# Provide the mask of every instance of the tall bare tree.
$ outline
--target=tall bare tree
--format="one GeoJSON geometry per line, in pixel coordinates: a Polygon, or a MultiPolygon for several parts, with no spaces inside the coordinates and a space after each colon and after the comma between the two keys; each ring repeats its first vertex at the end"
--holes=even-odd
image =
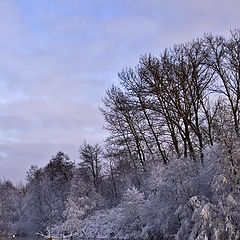
{"type": "Polygon", "coordinates": [[[232,116],[234,120],[234,124],[235,132],[239,138],[239,112],[240,90],[240,30],[235,30],[231,31],[231,36],[227,41],[224,37],[209,35],[205,37],[206,43],[211,47],[211,53],[208,59],[208,63],[211,68],[215,71],[220,81],[219,85],[214,89],[219,93],[223,94],[228,100],[231,110],[232,116]]]}

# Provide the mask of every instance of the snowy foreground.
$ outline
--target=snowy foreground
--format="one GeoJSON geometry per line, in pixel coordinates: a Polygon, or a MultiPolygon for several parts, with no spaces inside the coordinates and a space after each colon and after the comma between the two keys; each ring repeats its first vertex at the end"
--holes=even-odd
{"type": "MultiPolygon", "coordinates": [[[[227,156],[216,147],[205,151],[204,163],[198,163],[188,159],[173,159],[167,167],[159,166],[152,171],[150,178],[146,180],[144,189],[138,190],[134,187],[128,189],[125,194],[122,201],[117,207],[110,209],[97,211],[92,215],[80,221],[77,216],[79,214],[79,210],[75,204],[69,204],[68,209],[71,213],[68,217],[68,220],[62,225],[56,225],[54,229],[56,233],[66,226],[73,228],[79,229],[74,235],[80,237],[96,238],[143,239],[171,239],[182,240],[186,239],[190,240],[211,239],[240,239],[240,209],[239,176],[239,161],[236,161],[238,168],[233,168],[227,156]]],[[[235,156],[239,160],[238,150],[235,156]]]]}

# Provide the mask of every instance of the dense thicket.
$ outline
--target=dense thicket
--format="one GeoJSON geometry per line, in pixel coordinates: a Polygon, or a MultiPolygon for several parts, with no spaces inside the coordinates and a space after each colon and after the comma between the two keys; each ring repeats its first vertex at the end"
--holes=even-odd
{"type": "Polygon", "coordinates": [[[60,152],[43,168],[31,167],[27,175],[27,185],[16,187],[9,182],[0,182],[1,195],[0,200],[0,231],[8,231],[12,229],[24,231],[45,231],[48,227],[56,234],[68,234],[73,233],[78,236],[85,234],[89,237],[188,239],[239,239],[240,235],[240,154],[239,128],[240,74],[240,30],[233,30],[228,39],[210,34],[198,39],[167,49],[158,57],[148,53],[141,57],[137,66],[123,69],[119,74],[119,85],[109,87],[103,100],[104,105],[101,109],[106,121],[105,127],[109,134],[103,145],[90,145],[85,141],[80,148],[80,160],[78,164],[71,161],[66,154],[60,152]]]}

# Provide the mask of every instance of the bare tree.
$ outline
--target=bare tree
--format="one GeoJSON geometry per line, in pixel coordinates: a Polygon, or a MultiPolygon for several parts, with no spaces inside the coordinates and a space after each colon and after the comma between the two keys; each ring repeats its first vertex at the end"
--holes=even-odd
{"type": "Polygon", "coordinates": [[[148,101],[148,97],[146,93],[146,89],[144,87],[144,83],[141,77],[141,72],[136,69],[135,73],[133,69],[129,68],[122,71],[119,75],[121,82],[122,86],[126,89],[135,106],[141,115],[141,120],[144,125],[144,130],[141,132],[144,139],[149,152],[153,155],[153,151],[148,142],[154,142],[156,145],[159,153],[162,159],[165,164],[167,163],[167,156],[161,144],[159,136],[164,132],[158,129],[161,129],[156,127],[159,126],[159,118],[156,122],[151,110],[148,106],[153,103],[148,101]],[[151,136],[147,142],[145,135],[147,134],[151,136]]]}
{"type": "Polygon", "coordinates": [[[137,114],[137,112],[134,107],[130,104],[130,100],[124,92],[119,88],[113,86],[107,90],[107,95],[104,100],[105,106],[106,109],[101,109],[109,126],[119,138],[119,134],[123,139],[133,160],[134,165],[135,163],[134,156],[136,151],[138,159],[144,171],[146,169],[146,158],[144,149],[143,140],[140,135],[138,129],[137,124],[139,124],[139,120],[137,114]],[[112,116],[114,119],[113,121],[112,116]],[[135,151],[132,150],[135,149],[135,151]]]}
{"type": "Polygon", "coordinates": [[[231,33],[231,38],[227,40],[222,37],[217,36],[209,35],[205,37],[206,43],[211,47],[211,53],[208,59],[208,63],[211,68],[215,71],[218,77],[221,82],[215,89],[215,91],[224,95],[228,100],[230,105],[231,111],[232,116],[234,120],[234,126],[237,136],[239,136],[239,112],[240,90],[240,30],[232,30],[231,33]]]}
{"type": "Polygon", "coordinates": [[[89,169],[91,173],[94,186],[97,192],[99,190],[100,178],[100,173],[101,167],[100,160],[101,148],[98,144],[92,145],[91,145],[86,142],[84,142],[82,146],[80,148],[80,159],[82,159],[82,161],[80,164],[80,166],[87,169],[88,170],[89,169]]]}

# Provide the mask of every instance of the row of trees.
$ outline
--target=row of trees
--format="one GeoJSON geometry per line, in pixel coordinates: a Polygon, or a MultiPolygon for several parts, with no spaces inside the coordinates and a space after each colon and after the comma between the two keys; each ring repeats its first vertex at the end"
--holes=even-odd
{"type": "Polygon", "coordinates": [[[50,227],[56,234],[73,232],[79,236],[83,235],[81,229],[85,229],[88,237],[112,237],[180,239],[194,239],[208,237],[212,239],[236,239],[240,236],[239,215],[240,186],[239,139],[240,63],[240,30],[233,30],[229,39],[218,36],[208,35],[196,40],[167,49],[158,57],[149,54],[141,57],[138,66],[124,69],[119,74],[119,86],[113,86],[108,89],[103,100],[104,105],[101,109],[106,121],[106,128],[109,134],[103,145],[83,143],[79,150],[80,161],[74,162],[63,152],[56,153],[45,167],[32,166],[28,172],[26,186],[14,186],[8,181],[0,182],[0,232],[12,229],[28,232],[43,231],[50,227]]]}
{"type": "Polygon", "coordinates": [[[240,30],[233,30],[229,39],[219,36],[207,35],[202,38],[194,40],[185,44],[176,45],[171,49],[166,49],[158,58],[150,54],[141,57],[138,65],[134,68],[127,68],[119,72],[120,86],[112,86],[107,91],[102,110],[107,123],[106,128],[110,134],[106,144],[112,146],[111,153],[115,154],[125,152],[133,168],[140,168],[145,171],[154,162],[161,161],[166,165],[172,156],[182,157],[190,157],[194,160],[203,159],[203,148],[220,141],[231,151],[234,140],[239,137],[239,118],[240,82],[240,30]]]}
{"type": "MultiPolygon", "coordinates": [[[[45,167],[40,168],[36,166],[32,166],[27,173],[27,182],[26,186],[15,186],[9,181],[4,181],[0,182],[0,233],[6,233],[14,229],[19,232],[24,231],[30,232],[44,230],[48,227],[64,221],[72,216],[70,209],[73,205],[79,206],[79,219],[84,217],[97,207],[98,202],[101,202],[100,190],[100,159],[98,155],[100,152],[100,147],[97,145],[92,146],[84,142],[80,149],[80,156],[82,160],[77,166],[64,152],[59,152],[54,156],[45,167]]],[[[69,230],[68,223],[65,230],[69,230]]]]}

